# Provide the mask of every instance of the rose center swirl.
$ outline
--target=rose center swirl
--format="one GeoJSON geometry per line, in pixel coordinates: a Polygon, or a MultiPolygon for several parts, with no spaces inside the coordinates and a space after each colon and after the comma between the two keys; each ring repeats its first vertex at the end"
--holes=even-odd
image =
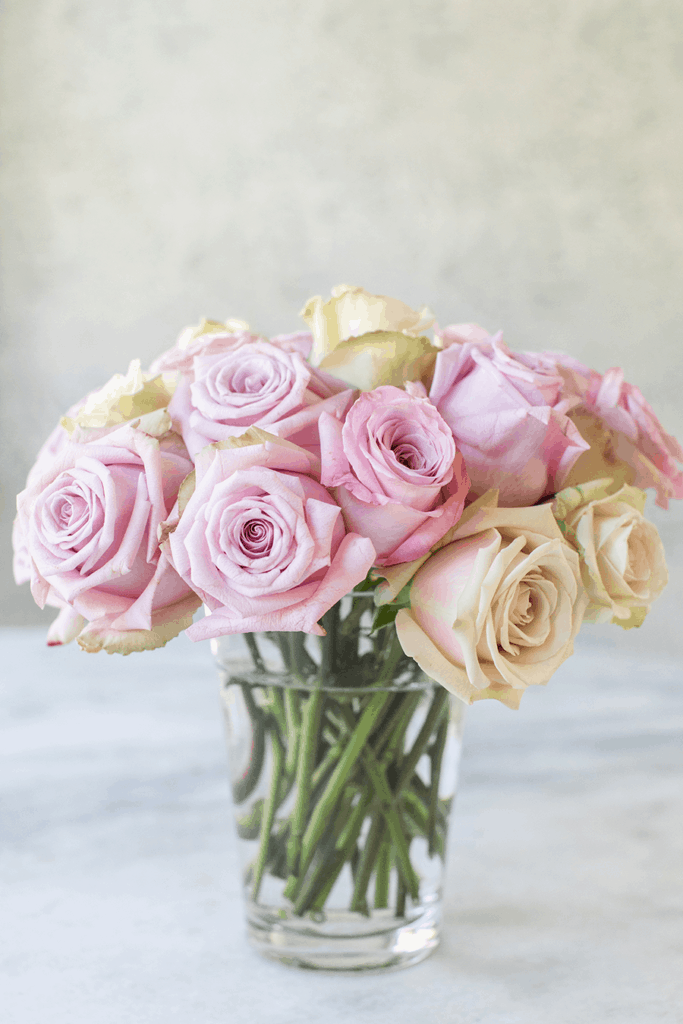
{"type": "Polygon", "coordinates": [[[402,420],[397,423],[388,423],[380,439],[380,443],[400,466],[423,477],[435,477],[442,471],[443,453],[433,439],[419,426],[402,420]]]}
{"type": "Polygon", "coordinates": [[[274,536],[274,530],[271,522],[261,519],[252,519],[243,524],[240,531],[240,546],[243,552],[252,557],[259,557],[269,554],[271,550],[274,536]]]}

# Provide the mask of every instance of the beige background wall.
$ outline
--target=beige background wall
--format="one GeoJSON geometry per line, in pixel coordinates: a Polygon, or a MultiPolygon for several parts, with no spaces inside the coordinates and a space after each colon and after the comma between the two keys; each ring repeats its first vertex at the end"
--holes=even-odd
{"type": "MultiPolygon", "coordinates": [[[[302,301],[342,280],[432,306],[442,323],[474,319],[491,329],[503,327],[513,347],[565,349],[601,370],[620,362],[654,405],[667,428],[683,437],[683,286],[683,7],[675,0],[422,0],[251,0],[247,5],[227,0],[7,0],[0,55],[2,86],[3,347],[0,374],[2,428],[2,553],[0,622],[38,621],[29,596],[10,582],[8,539],[14,499],[39,443],[66,406],[139,355],[147,361],[198,315],[243,317],[263,333],[295,329],[302,301]]],[[[669,552],[683,570],[675,545],[683,516],[676,508],[661,521],[669,552]]],[[[677,643],[657,632],[656,609],[641,642],[677,643]]],[[[674,581],[662,601],[681,601],[683,586],[674,581]]]]}

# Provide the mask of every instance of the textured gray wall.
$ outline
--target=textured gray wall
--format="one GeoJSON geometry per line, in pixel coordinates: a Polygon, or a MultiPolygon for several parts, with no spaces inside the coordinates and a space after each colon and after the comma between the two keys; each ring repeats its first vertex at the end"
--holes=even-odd
{"type": "MultiPolygon", "coordinates": [[[[503,327],[513,347],[565,349],[602,370],[619,362],[650,399],[667,428],[683,437],[681,329],[683,325],[683,7],[675,0],[416,0],[252,0],[246,5],[230,0],[95,0],[6,0],[0,58],[3,89],[3,253],[2,446],[3,556],[0,622],[37,621],[29,595],[14,588],[6,569],[13,500],[39,444],[65,406],[139,356],[147,361],[197,316],[240,316],[265,333],[297,328],[297,311],[308,296],[344,280],[432,307],[442,323],[473,319],[492,329],[503,327]]],[[[666,542],[674,547],[681,510],[669,513],[666,542]]],[[[677,583],[661,601],[681,599],[677,583]]]]}

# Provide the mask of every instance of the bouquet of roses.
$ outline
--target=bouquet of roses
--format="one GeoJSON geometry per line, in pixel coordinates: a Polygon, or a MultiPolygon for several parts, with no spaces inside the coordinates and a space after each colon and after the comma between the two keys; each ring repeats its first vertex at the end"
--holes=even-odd
{"type": "Polygon", "coordinates": [[[201,321],[143,372],[138,361],[71,408],[44,445],[19,497],[14,534],[16,581],[29,582],[35,602],[60,609],[47,643],[77,641],[84,650],[129,653],[159,647],[185,629],[192,641],[245,633],[256,672],[268,671],[263,644],[275,646],[302,690],[268,696],[266,711],[251,700],[255,731],[269,732],[285,783],[265,796],[243,829],[263,838],[252,876],[256,893],[265,868],[284,879],[297,912],[323,905],[328,878],[310,882],[324,823],[338,815],[336,861],[356,858],[354,908],[364,908],[366,883],[389,835],[404,892],[416,893],[407,846],[420,827],[437,846],[438,816],[418,782],[417,760],[438,748],[442,699],[418,748],[406,752],[403,736],[409,719],[404,705],[381,699],[384,684],[402,675],[409,682],[423,672],[466,703],[492,697],[516,709],[527,686],[544,684],[569,654],[583,619],[638,627],[667,581],[664,553],[656,528],[643,517],[646,488],[656,489],[658,505],[683,496],[682,448],[662,427],[641,393],[614,368],[603,375],[560,353],[511,352],[501,338],[471,324],[439,328],[428,310],[415,311],[399,301],[341,285],[328,301],[311,298],[302,314],[310,330],[266,339],[240,321],[201,321]],[[353,704],[321,708],[314,682],[334,678],[342,691],[376,689],[353,704]],[[357,822],[376,805],[375,861],[358,866],[357,822]],[[296,783],[296,804],[276,832],[273,815],[296,783]],[[193,614],[203,603],[205,615],[192,625],[193,614]]]}

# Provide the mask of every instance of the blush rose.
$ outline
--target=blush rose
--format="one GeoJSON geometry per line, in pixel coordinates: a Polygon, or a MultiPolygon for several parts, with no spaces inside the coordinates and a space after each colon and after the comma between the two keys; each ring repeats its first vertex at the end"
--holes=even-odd
{"type": "Polygon", "coordinates": [[[41,462],[18,499],[16,537],[29,572],[32,594],[41,607],[46,604],[63,608],[51,634],[51,643],[71,640],[78,625],[78,642],[85,650],[127,653],[161,646],[188,625],[200,601],[176,573],[158,547],[156,530],[174,505],[181,482],[193,467],[179,438],[170,432],[170,419],[162,410],[111,431],[105,438],[87,442],[62,439],[52,463],[41,462]]]}
{"type": "Polygon", "coordinates": [[[320,420],[322,482],[333,489],[348,528],[370,538],[377,552],[376,565],[389,565],[415,558],[427,551],[460,517],[469,488],[469,479],[449,428],[429,400],[411,395],[393,386],[383,386],[360,396],[348,412],[343,424],[324,413],[320,420]]]}
{"type": "MultiPolygon", "coordinates": [[[[174,346],[158,357],[151,365],[150,372],[157,373],[172,371],[192,374],[194,356],[230,350],[236,346],[267,339],[250,332],[248,324],[242,320],[232,319],[222,322],[202,319],[198,325],[186,327],[180,334],[174,346]]],[[[270,339],[270,343],[288,352],[297,352],[305,359],[310,353],[314,336],[309,332],[300,331],[292,333],[277,335],[270,339]]]]}
{"type": "Polygon", "coordinates": [[[318,447],[317,420],[324,409],[334,415],[342,415],[352,399],[353,392],[343,384],[309,367],[295,346],[291,352],[263,340],[253,341],[236,340],[228,349],[208,345],[202,354],[194,357],[191,374],[183,374],[169,407],[172,418],[193,457],[206,445],[240,435],[253,425],[313,449],[318,447]]]}
{"type": "Polygon", "coordinates": [[[674,437],[666,433],[653,410],[637,387],[626,382],[621,368],[612,368],[602,376],[596,374],[585,400],[586,409],[594,415],[612,432],[614,452],[617,459],[633,467],[633,483],[639,488],[654,488],[657,493],[656,504],[666,509],[670,498],[683,498],[683,473],[677,464],[683,462],[683,448],[674,437]]]}
{"type": "Polygon", "coordinates": [[[187,631],[192,640],[250,631],[297,631],[325,635],[318,621],[328,609],[365,578],[375,556],[371,541],[345,530],[339,507],[319,481],[317,460],[307,451],[255,428],[238,438],[206,447],[196,459],[196,488],[187,502],[163,528],[167,539],[163,544],[182,579],[203,598],[210,614],[187,631]]]}
{"type": "Polygon", "coordinates": [[[437,355],[433,380],[429,396],[453,432],[455,440],[464,457],[474,494],[481,495],[493,486],[499,489],[501,503],[510,506],[530,505],[559,489],[577,458],[589,447],[566,414],[580,400],[575,396],[566,396],[563,376],[545,367],[528,365],[505,346],[500,333],[487,342],[452,342],[437,355]]]}

